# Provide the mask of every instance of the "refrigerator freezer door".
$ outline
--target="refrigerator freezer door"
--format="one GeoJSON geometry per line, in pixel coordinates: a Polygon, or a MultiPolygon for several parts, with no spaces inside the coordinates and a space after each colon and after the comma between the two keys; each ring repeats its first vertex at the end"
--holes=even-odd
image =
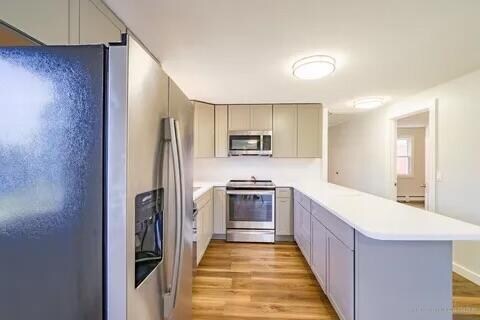
{"type": "Polygon", "coordinates": [[[139,194],[165,188],[162,181],[164,167],[160,167],[163,145],[162,119],[168,116],[168,76],[163,72],[159,63],[132,36],[127,36],[127,46],[112,46],[109,50],[109,70],[108,141],[107,164],[108,168],[107,203],[107,214],[108,218],[107,229],[108,246],[107,255],[107,320],[156,320],[163,319],[163,303],[164,281],[163,261],[170,258],[163,253],[162,260],[136,287],[135,278],[135,197],[139,194]]]}
{"type": "Polygon", "coordinates": [[[16,320],[33,319],[43,320],[62,319],[76,320],[91,319],[102,319],[103,279],[102,275],[103,213],[103,124],[104,102],[104,66],[105,48],[101,46],[6,48],[0,48],[0,285],[0,311],[2,319],[16,320]]]}
{"type": "MultiPolygon", "coordinates": [[[[171,313],[169,320],[187,320],[192,318],[192,247],[193,231],[192,227],[193,221],[193,122],[193,105],[173,81],[169,79],[169,116],[175,118],[179,139],[179,144],[181,151],[181,172],[183,176],[184,200],[184,210],[183,215],[184,219],[183,228],[183,241],[182,256],[179,274],[178,290],[176,296],[175,303],[175,307],[171,313]]],[[[174,194],[170,194],[169,200],[173,204],[174,194]]],[[[170,185],[174,182],[170,179],[170,185]]]]}

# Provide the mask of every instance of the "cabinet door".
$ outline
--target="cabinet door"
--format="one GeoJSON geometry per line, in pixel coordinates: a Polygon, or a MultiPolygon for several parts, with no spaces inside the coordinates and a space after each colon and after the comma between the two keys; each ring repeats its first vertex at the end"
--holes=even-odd
{"type": "Polygon", "coordinates": [[[251,109],[249,105],[228,105],[228,119],[229,123],[228,130],[251,130],[251,117],[250,113],[251,109]]]}
{"type": "Polygon", "coordinates": [[[214,226],[214,202],[212,198],[207,205],[208,215],[207,237],[207,242],[206,246],[207,248],[212,238],[214,226]]]}
{"type": "Polygon", "coordinates": [[[80,27],[79,34],[80,38],[79,40],[80,44],[95,44],[113,42],[119,42],[121,39],[121,31],[91,0],[80,0],[80,11],[79,15],[80,19],[79,25],[80,27]]]}
{"type": "Polygon", "coordinates": [[[228,157],[228,105],[215,105],[215,129],[214,127],[215,133],[215,157],[228,157]]]}
{"type": "Polygon", "coordinates": [[[214,107],[213,105],[200,102],[195,102],[194,130],[194,154],[196,158],[213,158],[215,146],[214,141],[215,137],[214,124],[214,107]]]}
{"type": "Polygon", "coordinates": [[[272,105],[253,105],[249,108],[251,108],[251,130],[268,131],[272,130],[272,105]]]}
{"type": "Polygon", "coordinates": [[[298,246],[301,247],[300,229],[301,217],[301,208],[300,203],[294,200],[294,223],[293,227],[294,231],[294,238],[298,246]]]}
{"type": "Polygon", "coordinates": [[[329,298],[341,319],[348,320],[354,320],[354,252],[346,246],[332,234],[328,232],[328,272],[327,289],[329,298]]]}
{"type": "Polygon", "coordinates": [[[0,19],[13,26],[19,30],[40,41],[48,45],[64,45],[69,44],[69,0],[44,0],[40,1],[26,0],[5,0],[1,2],[0,19]]]}
{"type": "Polygon", "coordinates": [[[307,105],[298,105],[298,157],[313,158],[320,158],[322,155],[322,106],[318,104],[311,104],[307,105]]]}
{"type": "Polygon", "coordinates": [[[291,198],[284,198],[276,197],[276,235],[286,235],[291,236],[293,233],[292,226],[293,228],[293,219],[291,198]]]}
{"type": "Polygon", "coordinates": [[[327,230],[316,218],[312,217],[311,219],[312,223],[312,232],[311,237],[312,241],[311,246],[311,267],[319,282],[324,291],[326,292],[327,286],[326,278],[327,276],[327,230]]]}
{"type": "Polygon", "coordinates": [[[214,228],[213,233],[217,234],[226,235],[226,192],[225,188],[215,188],[214,191],[214,228]]]}
{"type": "Polygon", "coordinates": [[[273,110],[273,157],[297,157],[297,105],[274,105],[273,110]]]}
{"type": "Polygon", "coordinates": [[[202,258],[203,254],[203,242],[204,244],[203,237],[204,231],[202,210],[199,210],[196,217],[197,231],[197,265],[199,264],[202,258]]]}
{"type": "Polygon", "coordinates": [[[302,213],[302,230],[301,232],[305,258],[310,265],[311,261],[311,214],[305,208],[301,207],[302,213]]]}

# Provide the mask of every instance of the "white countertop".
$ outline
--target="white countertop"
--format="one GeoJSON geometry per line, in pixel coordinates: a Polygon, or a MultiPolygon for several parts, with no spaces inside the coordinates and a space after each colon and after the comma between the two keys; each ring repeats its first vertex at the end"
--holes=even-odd
{"type": "MultiPolygon", "coordinates": [[[[277,187],[292,187],[301,192],[358,231],[371,238],[381,240],[425,240],[480,240],[480,226],[464,222],[442,215],[430,212],[366,193],[325,182],[306,183],[273,181],[277,187]]],[[[195,182],[193,186],[200,187],[194,194],[194,200],[214,186],[225,186],[227,182],[195,182]]]]}

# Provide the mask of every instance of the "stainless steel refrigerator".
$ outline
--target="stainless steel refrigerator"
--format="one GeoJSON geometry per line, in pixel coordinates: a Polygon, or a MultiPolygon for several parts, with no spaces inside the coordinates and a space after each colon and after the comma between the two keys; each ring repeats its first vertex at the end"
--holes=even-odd
{"type": "Polygon", "coordinates": [[[193,160],[193,107],[187,98],[163,71],[160,64],[133,36],[125,35],[123,42],[106,47],[102,45],[80,46],[49,46],[0,48],[0,318],[11,320],[77,320],[191,319],[192,170],[193,160]]]}

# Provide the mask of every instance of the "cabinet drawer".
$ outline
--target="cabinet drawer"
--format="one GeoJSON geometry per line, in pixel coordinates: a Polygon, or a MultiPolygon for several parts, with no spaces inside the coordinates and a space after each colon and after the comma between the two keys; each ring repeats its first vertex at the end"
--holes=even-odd
{"type": "Polygon", "coordinates": [[[198,210],[202,209],[212,198],[212,189],[210,189],[203,195],[195,201],[198,210]]]}
{"type": "Polygon", "coordinates": [[[337,217],[318,204],[312,201],[311,206],[312,210],[311,211],[312,215],[330,231],[336,237],[346,245],[349,249],[354,250],[354,229],[337,217]]]}
{"type": "Polygon", "coordinates": [[[279,198],[290,198],[291,196],[291,189],[289,188],[276,188],[276,197],[279,198]]]}
{"type": "Polygon", "coordinates": [[[294,193],[294,195],[295,201],[299,202],[303,208],[305,208],[309,213],[311,210],[311,208],[310,199],[299,191],[295,190],[294,193]]]}

